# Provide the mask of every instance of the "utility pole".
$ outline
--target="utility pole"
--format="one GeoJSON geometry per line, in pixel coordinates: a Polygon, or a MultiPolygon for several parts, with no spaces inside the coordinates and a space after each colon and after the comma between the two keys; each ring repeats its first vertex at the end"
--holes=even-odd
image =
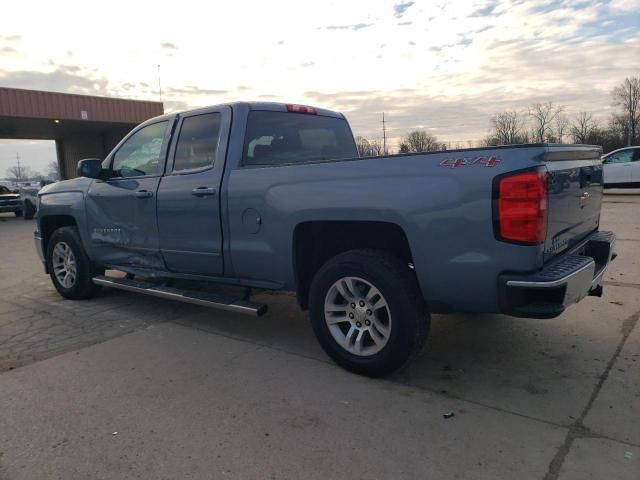
{"type": "Polygon", "coordinates": [[[387,155],[388,154],[386,144],[386,132],[385,115],[383,111],[382,114],[382,118],[383,138],[383,149],[384,155],[387,155]]]}
{"type": "Polygon", "coordinates": [[[160,64],[157,65],[158,75],[158,79],[159,93],[159,97],[161,103],[162,101],[162,96],[161,81],[160,68],[161,68],[160,64]]]}
{"type": "Polygon", "coordinates": [[[633,123],[632,108],[632,101],[633,103],[632,94],[632,88],[631,81],[629,81],[629,95],[628,99],[629,105],[629,115],[628,136],[628,145],[626,146],[631,146],[632,144],[632,127],[633,123]]]}
{"type": "Polygon", "coordinates": [[[23,180],[23,176],[22,169],[20,162],[20,158],[21,158],[18,152],[16,152],[17,170],[16,180],[18,181],[22,181],[23,180]]]}

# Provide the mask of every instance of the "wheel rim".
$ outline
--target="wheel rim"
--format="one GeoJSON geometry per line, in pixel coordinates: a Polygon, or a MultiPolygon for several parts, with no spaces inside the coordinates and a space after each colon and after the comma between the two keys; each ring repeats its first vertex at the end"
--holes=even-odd
{"type": "Polygon", "coordinates": [[[71,288],[75,284],[77,275],[77,268],[74,254],[70,246],[64,242],[58,242],[53,249],[52,259],[52,263],[54,274],[59,284],[66,288],[71,288]]]}
{"type": "Polygon", "coordinates": [[[330,332],[334,339],[339,345],[350,353],[359,356],[370,356],[376,354],[386,346],[390,337],[392,321],[391,314],[387,301],[379,290],[368,281],[358,277],[344,277],[335,282],[328,291],[324,303],[325,320],[330,332]]]}

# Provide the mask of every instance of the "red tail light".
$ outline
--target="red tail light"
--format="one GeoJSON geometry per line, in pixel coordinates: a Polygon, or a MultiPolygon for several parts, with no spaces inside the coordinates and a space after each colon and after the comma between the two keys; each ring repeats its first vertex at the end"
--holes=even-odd
{"type": "Polygon", "coordinates": [[[513,242],[531,244],[536,244],[544,242],[546,235],[548,207],[547,173],[542,171],[530,171],[522,173],[506,176],[499,179],[497,205],[497,232],[500,239],[513,242]]]}
{"type": "Polygon", "coordinates": [[[307,106],[294,104],[288,104],[286,105],[288,113],[289,112],[296,113],[303,113],[315,115],[317,114],[317,109],[314,107],[307,106]]]}

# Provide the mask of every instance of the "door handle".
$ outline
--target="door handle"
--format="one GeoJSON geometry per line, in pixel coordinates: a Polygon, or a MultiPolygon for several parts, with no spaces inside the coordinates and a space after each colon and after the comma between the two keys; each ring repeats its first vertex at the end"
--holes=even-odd
{"type": "Polygon", "coordinates": [[[217,192],[215,188],[209,187],[197,187],[192,190],[192,195],[197,196],[206,196],[215,195],[217,192]]]}
{"type": "Polygon", "coordinates": [[[135,192],[135,196],[138,198],[149,198],[153,196],[153,192],[146,190],[139,190],[135,192]]]}

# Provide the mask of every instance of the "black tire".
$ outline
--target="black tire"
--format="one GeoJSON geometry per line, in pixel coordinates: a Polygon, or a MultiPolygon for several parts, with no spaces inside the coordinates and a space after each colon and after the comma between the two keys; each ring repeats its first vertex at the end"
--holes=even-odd
{"type": "Polygon", "coordinates": [[[99,286],[92,282],[92,278],[103,273],[103,270],[96,267],[90,260],[85,251],[80,238],[79,233],[76,227],[68,226],[59,228],[53,232],[47,246],[46,264],[51,279],[54,286],[61,296],[68,299],[78,300],[91,298],[99,290],[99,286]],[[54,250],[56,246],[61,242],[67,245],[71,250],[75,258],[76,272],[75,280],[71,286],[67,287],[61,283],[55,273],[53,264],[54,250]]]}
{"type": "Polygon", "coordinates": [[[23,217],[24,220],[30,220],[34,218],[36,212],[36,208],[29,202],[25,202],[23,217]]]}
{"type": "Polygon", "coordinates": [[[350,371],[367,376],[376,377],[388,375],[401,367],[419,354],[428,335],[430,324],[430,316],[418,286],[415,274],[403,260],[384,251],[371,249],[352,250],[336,256],[327,261],[314,276],[310,290],[309,309],[313,329],[323,349],[336,363],[350,371]],[[368,356],[355,355],[342,347],[330,332],[325,317],[325,300],[333,284],[343,277],[358,277],[368,282],[380,292],[386,301],[391,316],[390,331],[386,345],[379,351],[368,356]]]}
{"type": "Polygon", "coordinates": [[[23,215],[23,211],[21,210],[18,210],[14,211],[14,213],[16,217],[22,217],[23,215]]]}

